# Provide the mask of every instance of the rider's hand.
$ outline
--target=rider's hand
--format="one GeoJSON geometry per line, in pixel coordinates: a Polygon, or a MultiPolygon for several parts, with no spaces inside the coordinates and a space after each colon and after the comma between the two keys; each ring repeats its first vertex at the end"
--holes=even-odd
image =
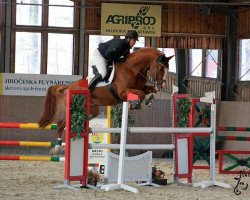
{"type": "Polygon", "coordinates": [[[116,62],[125,62],[126,58],[122,56],[123,57],[118,58],[116,62]]]}
{"type": "Polygon", "coordinates": [[[107,67],[114,65],[113,64],[113,62],[111,61],[107,61],[107,67]]]}

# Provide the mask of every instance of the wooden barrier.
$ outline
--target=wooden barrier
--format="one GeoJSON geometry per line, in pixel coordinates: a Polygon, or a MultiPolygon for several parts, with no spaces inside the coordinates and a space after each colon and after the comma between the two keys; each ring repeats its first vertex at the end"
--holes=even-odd
{"type": "MultiPolygon", "coordinates": [[[[215,174],[214,170],[212,170],[211,163],[215,156],[215,152],[211,153],[211,145],[214,150],[212,151],[215,151],[215,141],[211,144],[211,134],[205,133],[194,133],[194,132],[190,134],[190,158],[190,162],[189,166],[191,170],[185,175],[187,176],[180,176],[180,178],[188,178],[189,174],[191,174],[192,170],[195,169],[210,169],[210,174],[215,174]],[[199,159],[202,158],[209,164],[202,166],[198,166],[194,165],[195,161],[199,159]],[[196,138],[197,136],[208,137],[210,137],[204,142],[199,142],[196,138]],[[206,152],[210,147],[210,156],[207,156],[207,152],[206,152]],[[194,157],[194,152],[196,152],[196,154],[194,157]]],[[[196,127],[197,123],[195,124],[194,118],[195,114],[195,110],[197,109],[196,103],[201,102],[201,98],[191,98],[190,97],[190,95],[186,94],[175,94],[174,97],[174,106],[177,107],[177,99],[187,98],[190,98],[190,101],[191,102],[189,118],[189,127],[196,127]]],[[[219,173],[226,173],[230,168],[226,170],[222,170],[222,159],[223,155],[235,160],[242,164],[240,165],[246,164],[246,167],[248,167],[248,162],[247,164],[248,159],[244,160],[237,160],[237,158],[233,156],[228,155],[231,151],[225,151],[229,153],[222,153],[223,151],[218,151],[220,157],[219,162],[220,170],[219,168],[219,173]]],[[[234,136],[216,136],[214,133],[213,138],[214,136],[213,140],[224,140],[245,141],[250,141],[250,137],[234,136]]],[[[216,131],[240,131],[245,132],[250,131],[250,127],[218,127],[217,126],[216,131]]],[[[175,117],[174,119],[176,125],[177,123],[177,111],[175,108],[175,117]]],[[[230,174],[236,174],[240,173],[240,171],[232,170],[234,171],[230,171],[230,174]]],[[[234,152],[238,152],[238,154],[240,154],[239,152],[246,153],[246,151],[233,151],[234,152]]],[[[214,103],[213,101],[212,106],[214,103]]],[[[233,165],[236,166],[237,164],[233,165]]]]}
{"type": "Polygon", "coordinates": [[[219,173],[224,174],[240,174],[244,172],[245,175],[246,174],[250,174],[250,157],[244,158],[239,158],[235,156],[238,155],[250,155],[250,151],[241,151],[223,150],[218,150],[217,152],[219,156],[219,173]],[[223,169],[223,156],[227,157],[228,158],[232,161],[234,161],[234,164],[232,164],[229,166],[223,169]],[[238,167],[241,167],[241,169],[239,170],[234,170],[238,167]],[[243,167],[245,167],[245,170],[244,168],[243,167]],[[243,172],[243,168],[244,170],[243,172]]]}

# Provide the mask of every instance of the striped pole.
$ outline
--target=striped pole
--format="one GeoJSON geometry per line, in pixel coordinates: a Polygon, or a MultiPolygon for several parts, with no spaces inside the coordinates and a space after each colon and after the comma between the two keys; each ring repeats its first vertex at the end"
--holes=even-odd
{"type": "Polygon", "coordinates": [[[217,130],[220,131],[244,131],[246,132],[250,131],[250,127],[218,127],[217,130]]]}
{"type": "Polygon", "coordinates": [[[24,123],[8,122],[0,122],[0,128],[10,128],[25,129],[42,129],[53,130],[57,129],[57,124],[51,124],[47,126],[44,128],[40,128],[38,124],[39,123],[24,123]]]}
{"type": "Polygon", "coordinates": [[[42,156],[0,156],[0,160],[13,160],[28,161],[47,161],[60,162],[64,162],[65,158],[63,157],[58,157],[42,156]]]}
{"type": "MultiPolygon", "coordinates": [[[[37,147],[55,147],[57,143],[55,142],[44,142],[28,141],[0,141],[0,146],[22,146],[37,147]]],[[[65,143],[62,143],[62,146],[65,146],[65,143]]]]}
{"type": "Polygon", "coordinates": [[[88,163],[88,166],[91,167],[96,168],[94,167],[99,167],[99,163],[88,163]]]}
{"type": "Polygon", "coordinates": [[[250,137],[238,136],[216,136],[217,141],[218,140],[221,140],[226,141],[226,140],[241,141],[250,141],[250,137]]]}

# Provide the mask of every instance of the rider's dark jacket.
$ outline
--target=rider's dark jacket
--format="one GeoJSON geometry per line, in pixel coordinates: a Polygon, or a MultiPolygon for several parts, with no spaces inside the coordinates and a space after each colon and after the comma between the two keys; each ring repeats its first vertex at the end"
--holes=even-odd
{"type": "Polygon", "coordinates": [[[119,61],[122,56],[127,56],[130,52],[131,47],[130,46],[127,40],[125,39],[114,38],[104,43],[100,43],[98,47],[98,49],[101,54],[106,60],[111,61],[119,61]]]}

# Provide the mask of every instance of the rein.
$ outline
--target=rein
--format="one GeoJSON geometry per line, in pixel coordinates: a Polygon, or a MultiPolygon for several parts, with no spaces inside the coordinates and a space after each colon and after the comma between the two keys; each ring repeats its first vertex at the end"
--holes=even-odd
{"type": "Polygon", "coordinates": [[[156,67],[157,67],[156,76],[156,78],[152,78],[154,77],[149,73],[151,72],[147,72],[147,73],[152,79],[153,80],[148,79],[148,77],[144,75],[140,72],[137,73],[139,74],[145,79],[149,82],[153,84],[155,86],[157,86],[157,81],[156,81],[158,77],[159,73],[158,72],[158,66],[159,64],[163,66],[165,69],[165,67],[162,63],[158,62],[156,62],[156,63],[152,68],[151,70],[155,68],[156,67]]]}

